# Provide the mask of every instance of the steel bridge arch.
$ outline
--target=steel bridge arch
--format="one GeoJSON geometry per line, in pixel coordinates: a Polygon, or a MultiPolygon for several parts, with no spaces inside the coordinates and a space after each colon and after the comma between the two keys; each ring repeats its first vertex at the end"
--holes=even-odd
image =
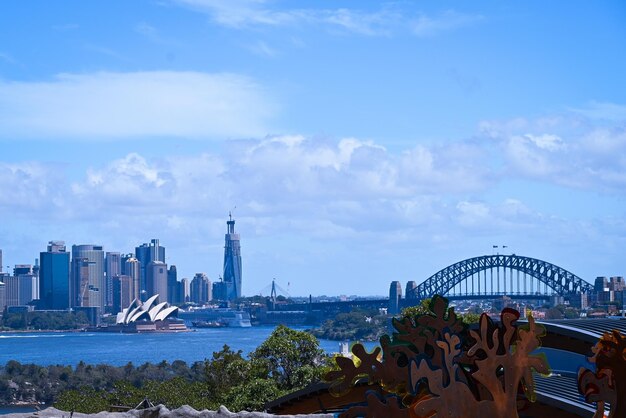
{"type": "Polygon", "coordinates": [[[593,286],[581,278],[562,268],[546,261],[512,254],[513,255],[489,255],[476,257],[460,261],[439,271],[414,288],[413,294],[416,299],[430,298],[436,294],[445,295],[455,286],[474,274],[494,268],[502,267],[523,272],[539,280],[555,291],[559,295],[564,296],[576,293],[588,292],[593,290],[593,286]]]}

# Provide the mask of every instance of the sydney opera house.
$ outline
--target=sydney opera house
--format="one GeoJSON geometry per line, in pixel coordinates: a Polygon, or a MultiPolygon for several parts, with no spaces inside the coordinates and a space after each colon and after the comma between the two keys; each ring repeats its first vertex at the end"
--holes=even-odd
{"type": "Polygon", "coordinates": [[[89,331],[130,333],[151,332],[176,332],[189,331],[183,321],[177,318],[178,307],[171,306],[166,302],[159,303],[159,295],[157,294],[142,302],[137,299],[133,300],[130,305],[121,312],[117,314],[115,325],[102,325],[89,331]]]}

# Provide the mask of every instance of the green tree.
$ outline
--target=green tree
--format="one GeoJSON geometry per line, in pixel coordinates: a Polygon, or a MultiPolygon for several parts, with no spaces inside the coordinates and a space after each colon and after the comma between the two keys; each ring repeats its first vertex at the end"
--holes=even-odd
{"type": "Polygon", "coordinates": [[[427,313],[431,313],[430,306],[431,302],[431,298],[427,298],[423,300],[417,305],[406,307],[400,312],[402,317],[414,318],[415,316],[422,315],[427,313]]]}
{"type": "Polygon", "coordinates": [[[280,324],[272,333],[250,356],[252,360],[264,363],[268,369],[270,378],[274,380],[279,388],[290,390],[303,387],[321,378],[321,367],[324,357],[323,352],[319,347],[319,343],[316,338],[308,333],[294,330],[280,324]]]}
{"type": "Polygon", "coordinates": [[[230,349],[229,345],[224,345],[222,350],[218,352],[214,352],[211,360],[205,360],[205,369],[207,388],[212,397],[218,400],[224,399],[232,387],[248,380],[249,362],[242,357],[242,350],[236,352],[230,349]]]}

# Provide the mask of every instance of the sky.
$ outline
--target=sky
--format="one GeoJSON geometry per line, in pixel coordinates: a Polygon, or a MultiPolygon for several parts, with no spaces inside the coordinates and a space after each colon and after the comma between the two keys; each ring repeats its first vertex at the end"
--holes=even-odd
{"type": "Polygon", "coordinates": [[[420,282],[456,261],[500,250],[552,262],[591,282],[597,276],[626,275],[626,6],[623,1],[495,1],[235,0],[37,1],[5,1],[0,4],[0,241],[4,267],[33,262],[50,240],[103,245],[106,251],[132,252],[135,247],[156,237],[166,249],[166,263],[176,265],[180,278],[204,271],[213,282],[221,276],[226,219],[231,211],[241,237],[244,295],[266,294],[273,278],[292,295],[385,295],[392,280],[420,282]]]}

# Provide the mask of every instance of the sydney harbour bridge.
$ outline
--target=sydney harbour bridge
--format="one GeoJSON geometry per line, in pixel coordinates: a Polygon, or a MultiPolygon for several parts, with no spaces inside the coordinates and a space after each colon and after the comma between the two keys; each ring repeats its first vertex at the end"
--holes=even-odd
{"type": "Polygon", "coordinates": [[[485,299],[504,296],[527,299],[542,298],[553,295],[568,297],[592,291],[594,286],[576,275],[556,265],[539,259],[512,254],[510,255],[488,255],[476,257],[460,261],[442,269],[418,285],[411,281],[407,286],[405,298],[422,300],[431,297],[436,294],[442,295],[452,299],[477,298],[485,299]]]}
{"type": "Polygon", "coordinates": [[[346,312],[356,308],[390,308],[395,314],[400,307],[416,305],[422,300],[438,294],[452,300],[484,299],[485,300],[506,297],[525,300],[536,299],[546,300],[553,296],[561,297],[576,306],[580,306],[583,295],[593,291],[593,285],[567,270],[549,262],[534,258],[514,254],[506,255],[497,255],[478,256],[457,262],[440,270],[419,284],[410,280],[404,290],[398,281],[392,281],[388,299],[360,299],[342,302],[315,302],[301,309],[320,309],[330,312],[339,310],[346,312]]]}

